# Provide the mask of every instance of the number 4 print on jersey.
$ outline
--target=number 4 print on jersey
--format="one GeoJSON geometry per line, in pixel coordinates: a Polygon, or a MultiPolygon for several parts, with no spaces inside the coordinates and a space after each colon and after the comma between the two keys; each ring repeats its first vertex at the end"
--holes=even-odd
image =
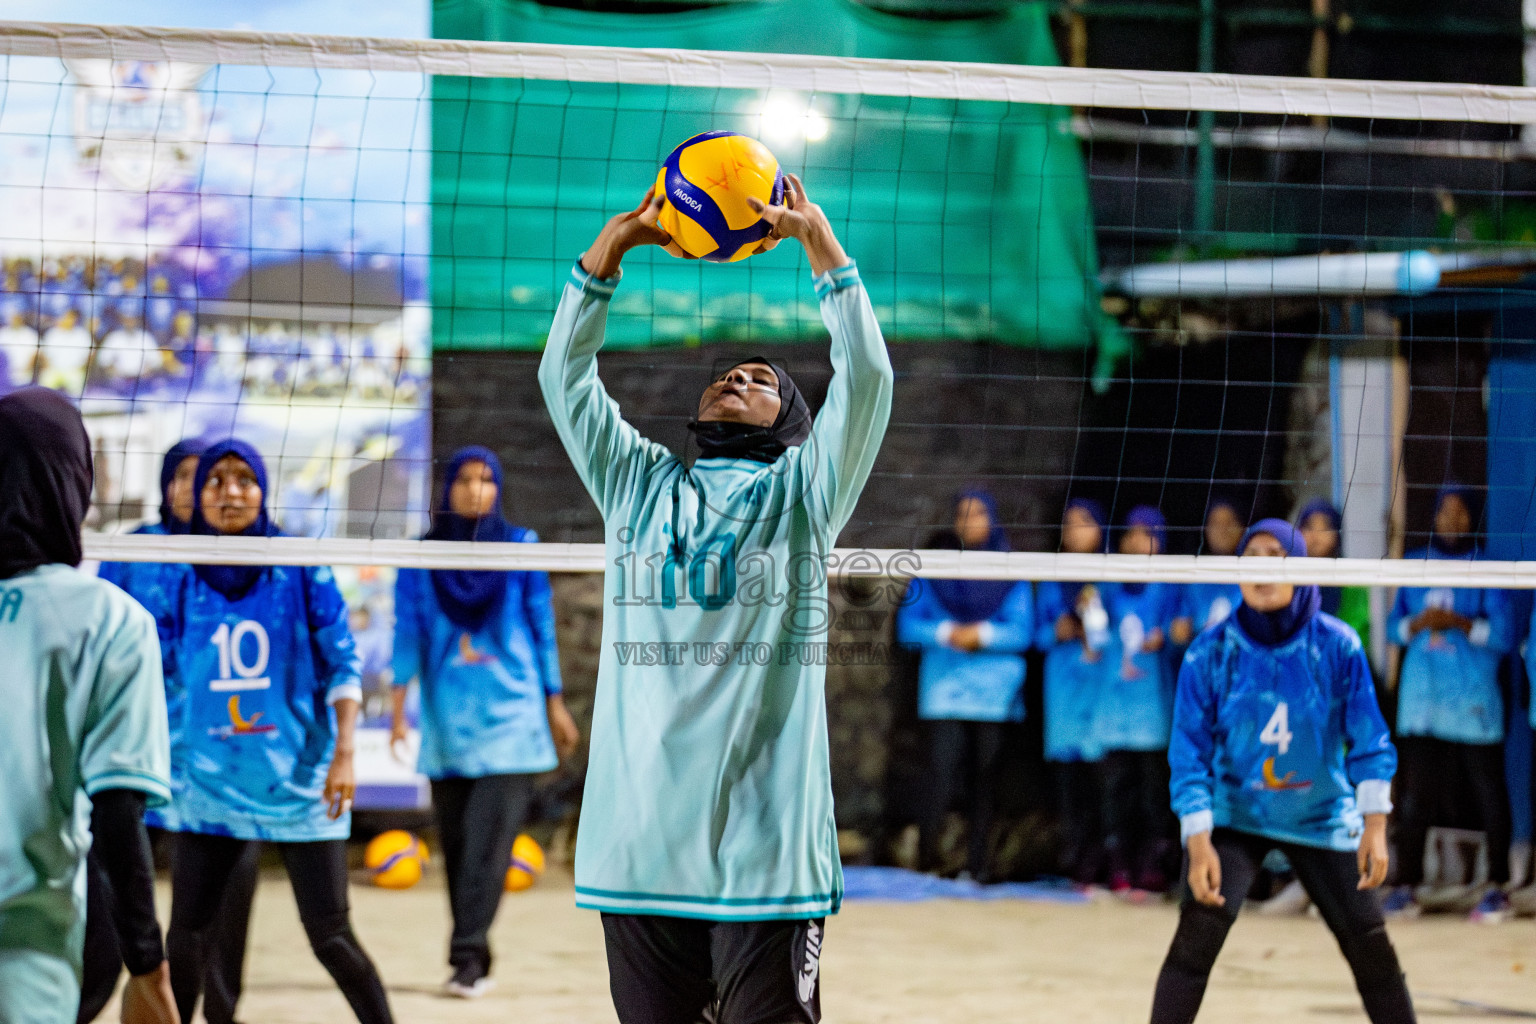
{"type": "Polygon", "coordinates": [[[1312,782],[1305,780],[1297,780],[1295,771],[1287,771],[1283,777],[1277,775],[1275,769],[1276,757],[1286,754],[1294,735],[1288,727],[1288,702],[1279,702],[1259,738],[1262,744],[1277,747],[1277,754],[1265,759],[1262,769],[1263,773],[1262,788],[1269,790],[1295,790],[1311,788],[1312,782]]]}

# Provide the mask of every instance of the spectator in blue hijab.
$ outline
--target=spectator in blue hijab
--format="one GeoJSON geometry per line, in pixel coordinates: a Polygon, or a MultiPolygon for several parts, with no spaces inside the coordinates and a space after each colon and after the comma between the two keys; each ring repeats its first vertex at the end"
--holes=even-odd
{"type": "MultiPolygon", "coordinates": [[[[1165,797],[1173,677],[1165,648],[1178,605],[1178,586],[1162,582],[1105,584],[1103,590],[1110,635],[1100,672],[1101,695],[1095,718],[1095,744],[1103,751],[1102,776],[1105,846],[1109,861],[1111,887],[1115,892],[1160,891],[1168,885],[1165,861],[1172,850],[1172,822],[1165,797]]],[[[1167,524],[1158,508],[1142,504],[1128,512],[1117,543],[1121,555],[1157,556],[1165,550],[1167,524]]]]}
{"type": "MultiPolygon", "coordinates": [[[[1044,757],[1050,766],[1061,838],[1058,848],[1058,871],[1082,885],[1097,881],[1102,864],[1101,805],[1098,764],[1102,754],[1095,741],[1094,717],[1099,697],[1105,646],[1109,641],[1108,618],[1099,584],[1048,581],[1038,584],[1035,646],[1045,653],[1043,680],[1044,726],[1044,757]]],[[[1102,504],[1090,498],[1078,497],[1068,501],[1062,517],[1060,552],[1070,554],[1104,554],[1109,540],[1108,521],[1102,504]]]]}
{"type": "MultiPolygon", "coordinates": [[[[1397,839],[1397,885],[1383,903],[1389,915],[1412,916],[1418,912],[1414,889],[1422,880],[1425,837],[1439,806],[1447,798],[1471,801],[1485,830],[1490,886],[1472,912],[1472,919],[1493,924],[1509,918],[1512,909],[1502,888],[1510,879],[1511,814],[1504,775],[1505,712],[1498,676],[1499,662],[1519,641],[1509,594],[1495,589],[1403,587],[1398,592],[1388,623],[1389,637],[1404,649],[1400,674],[1397,728],[1402,764],[1397,839]]],[[[1437,560],[1473,560],[1480,557],[1475,530],[1477,504],[1471,490],[1451,484],[1439,491],[1429,545],[1404,557],[1437,560]]]]}
{"type": "MultiPolygon", "coordinates": [[[[1342,514],[1329,500],[1314,498],[1302,504],[1293,521],[1305,539],[1309,558],[1343,558],[1342,529],[1342,514]]],[[[1323,612],[1340,618],[1357,631],[1368,653],[1371,649],[1370,614],[1370,596],[1368,588],[1359,586],[1325,587],[1320,588],[1323,612]]]]}
{"type": "MultiPolygon", "coordinates": [[[[1024,653],[1034,632],[1032,591],[1029,582],[925,579],[914,579],[897,617],[897,639],[921,649],[919,676],[919,716],[926,724],[929,764],[927,800],[920,829],[920,865],[926,871],[938,867],[938,843],[945,815],[968,777],[973,780],[968,833],[967,872],[978,881],[990,880],[988,843],[994,815],[1004,724],[1023,720],[1024,653]]],[[[992,494],[976,487],[955,496],[953,530],[943,530],[929,542],[932,548],[1002,552],[1010,549],[992,494]]]]}
{"type": "MultiPolygon", "coordinates": [[[[409,684],[420,682],[421,742],[418,769],[431,780],[433,810],[446,864],[453,929],[448,958],[452,972],[444,991],[459,998],[476,998],[489,990],[492,958],[488,934],[498,908],[512,843],[528,817],[536,774],[556,768],[559,756],[572,754],[580,738],[563,698],[550,583],[547,573],[531,571],[401,569],[396,580],[392,734],[396,741],[406,738],[405,699],[409,684]]],[[[535,543],[534,531],[509,524],[500,510],[505,483],[499,458],[487,448],[472,446],[457,451],[447,465],[441,500],[426,540],[535,543]]]]}
{"type": "MultiPolygon", "coordinates": [[[[1196,583],[1180,586],[1179,611],[1170,631],[1174,647],[1186,648],[1193,636],[1225,619],[1241,602],[1241,594],[1237,583],[1196,583]]],[[[1218,495],[1209,502],[1204,522],[1201,555],[1230,556],[1237,554],[1237,547],[1246,527],[1245,519],[1234,500],[1218,495]]]]}

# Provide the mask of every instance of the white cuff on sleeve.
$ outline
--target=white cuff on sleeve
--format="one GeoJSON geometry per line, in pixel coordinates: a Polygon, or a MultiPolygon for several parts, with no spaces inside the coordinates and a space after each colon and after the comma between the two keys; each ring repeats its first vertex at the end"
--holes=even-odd
{"type": "Polygon", "coordinates": [[[953,632],[957,624],[949,620],[944,620],[936,627],[936,638],[939,644],[946,647],[950,645],[950,640],[953,632]]]}
{"type": "Polygon", "coordinates": [[[1356,788],[1356,801],[1358,810],[1363,814],[1389,814],[1393,808],[1390,795],[1391,784],[1389,780],[1370,779],[1359,782],[1356,788]]]}
{"type": "Polygon", "coordinates": [[[1405,646],[1411,643],[1412,639],[1411,622],[1410,618],[1405,617],[1400,622],[1397,630],[1399,643],[1405,646]]]}
{"type": "Polygon", "coordinates": [[[1468,633],[1468,638],[1471,644],[1478,647],[1486,646],[1491,636],[1491,622],[1485,618],[1477,618],[1468,633]]]}
{"type": "Polygon", "coordinates": [[[1190,838],[1195,835],[1212,831],[1214,827],[1213,811],[1209,810],[1202,810],[1183,815],[1180,819],[1180,835],[1181,843],[1187,843],[1190,838]]]}
{"type": "Polygon", "coordinates": [[[326,702],[328,706],[333,706],[343,700],[349,699],[361,704],[363,696],[362,687],[357,683],[339,685],[328,692],[326,702]]]}
{"type": "Polygon", "coordinates": [[[977,624],[978,632],[978,637],[981,648],[988,648],[992,645],[995,635],[995,628],[990,622],[982,621],[977,624]]]}

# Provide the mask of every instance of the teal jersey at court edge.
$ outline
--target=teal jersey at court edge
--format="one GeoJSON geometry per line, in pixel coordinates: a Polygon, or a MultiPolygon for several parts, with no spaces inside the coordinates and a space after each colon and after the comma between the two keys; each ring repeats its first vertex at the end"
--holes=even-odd
{"type": "Polygon", "coordinates": [[[575,867],[578,906],[612,912],[730,921],[816,918],[838,911],[843,893],[829,769],[823,662],[829,611],[825,562],[873,466],[890,413],[893,375],[879,326],[853,264],[816,277],[815,289],[831,340],[832,381],[808,440],[769,464],[734,458],[701,458],[691,467],[626,423],[598,379],[596,360],[616,279],[594,279],[577,264],[558,308],[540,370],[540,385],[561,440],[604,518],[606,557],[603,640],[575,867]]]}
{"type": "Polygon", "coordinates": [[[64,565],[47,565],[0,583],[0,649],[5,661],[0,683],[0,863],[0,1021],[74,1021],[85,913],[85,857],[90,845],[90,796],[112,788],[144,792],[150,805],[164,804],[170,797],[169,739],[160,654],[153,618],[121,589],[64,565]]]}

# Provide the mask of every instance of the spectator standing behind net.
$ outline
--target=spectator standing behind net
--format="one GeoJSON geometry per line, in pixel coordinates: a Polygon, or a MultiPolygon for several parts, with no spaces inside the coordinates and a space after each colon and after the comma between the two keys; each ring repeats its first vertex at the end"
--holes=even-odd
{"type": "Polygon", "coordinates": [[[0,646],[6,667],[0,675],[0,756],[5,768],[5,793],[0,802],[0,1020],[10,1024],[70,1024],[77,1016],[87,848],[92,849],[116,896],[111,905],[121,956],[132,975],[123,995],[123,1020],[129,1024],[174,1024],[177,1020],[155,908],[153,866],[142,816],[147,803],[162,804],[170,798],[169,738],[160,653],[151,616],[119,589],[76,571],[82,557],[80,531],[90,501],[93,473],[90,444],[79,412],[64,398],[39,388],[26,388],[0,400],[0,646]]]}
{"type": "MultiPolygon", "coordinates": [[[[1315,497],[1303,504],[1293,519],[1306,542],[1308,556],[1318,558],[1343,558],[1341,513],[1330,501],[1315,497]]],[[[1357,631],[1367,652],[1371,651],[1370,588],[1359,586],[1325,587],[1320,587],[1322,611],[1341,619],[1357,631]]]]}
{"type": "MultiPolygon", "coordinates": [[[[1048,581],[1038,585],[1036,646],[1045,653],[1043,680],[1044,726],[1044,756],[1050,767],[1061,837],[1058,849],[1058,871],[1083,885],[1097,881],[1103,866],[1100,777],[1102,752],[1094,732],[1094,716],[1100,696],[1105,650],[1109,640],[1108,618],[1099,585],[1048,581]]],[[[1063,515],[1060,551],[1073,554],[1103,554],[1108,544],[1107,520],[1102,504],[1086,497],[1069,500],[1063,515]]]]}
{"type": "MultiPolygon", "coordinates": [[[[1180,651],[1189,645],[1195,635],[1220,623],[1241,603],[1241,591],[1236,583],[1196,583],[1183,585],[1179,589],[1179,608],[1170,630],[1171,645],[1180,651]]],[[[1200,553],[1204,555],[1229,556],[1236,554],[1246,526],[1243,517],[1232,499],[1217,496],[1209,503],[1203,526],[1203,542],[1200,553]]],[[[1176,655],[1174,669],[1176,675],[1179,659],[1176,655]]]]}
{"type": "MultiPolygon", "coordinates": [[[[939,868],[939,841],[945,817],[956,796],[970,779],[967,872],[976,882],[990,882],[989,840],[994,816],[1005,723],[1023,721],[1024,652],[1030,644],[1034,627],[1032,594],[1029,582],[915,578],[897,617],[898,640],[921,648],[919,672],[919,716],[925,723],[929,767],[928,788],[920,829],[920,868],[927,871],[939,868]]],[[[987,491],[976,489],[962,491],[954,501],[954,526],[929,540],[929,548],[1002,552],[1010,549],[1006,533],[998,523],[995,498],[987,491]]]]}
{"type": "MultiPolygon", "coordinates": [[[[420,681],[421,747],[417,768],[431,780],[433,812],[446,866],[453,927],[448,959],[453,972],[444,991],[460,998],[476,998],[489,990],[492,957],[488,937],[501,898],[512,844],[528,817],[536,774],[554,769],[578,745],[579,732],[563,701],[549,574],[484,570],[406,570],[397,574],[394,603],[396,618],[393,664],[392,741],[406,739],[405,700],[409,683],[420,681]]],[[[504,478],[499,460],[489,449],[472,445],[456,452],[447,465],[441,502],[425,540],[535,543],[535,531],[509,524],[500,512],[504,478]]]]}
{"type": "MultiPolygon", "coordinates": [[[[258,879],[260,845],[252,842],[235,867],[214,927],[205,937],[208,947],[203,1013],[208,1024],[232,1024],[240,995],[251,905],[258,879]]],[[[123,961],[109,920],[113,897],[109,880],[101,868],[96,846],[90,854],[87,915],[79,1024],[94,1020],[111,999],[123,961]]],[[[193,484],[201,452],[207,447],[199,440],[189,439],[177,442],[163,457],[160,475],[160,522],[143,524],[132,532],[139,535],[184,535],[189,533],[194,502],[193,484]]],[[[186,569],[183,565],[107,562],[98,567],[98,577],[116,584],[148,609],[163,605],[163,587],[174,583],[186,569]]],[[[174,687],[167,690],[173,765],[186,759],[174,753],[183,746],[184,693],[174,687]]],[[[145,822],[151,827],[173,832],[180,830],[173,803],[146,811],[145,822]]]]}
{"type": "Polygon", "coordinates": [[[623,253],[636,246],[666,244],[671,237],[655,226],[663,200],[648,193],[636,210],[612,218],[574,268],[559,305],[540,367],[540,385],[561,440],[606,524],[603,641],[575,868],[577,905],[603,911],[611,992],[622,1024],[693,1024],[704,1016],[721,1023],[819,1021],[819,967],[825,917],[839,909],[842,893],[826,727],[824,649],[829,613],[825,562],[872,469],[889,417],[894,376],[878,324],[857,270],[795,175],[786,176],[784,207],[753,207],[771,226],[771,238],[795,237],[806,249],[835,372],[816,417],[783,367],[751,356],[716,377],[700,398],[692,428],[702,453],[691,467],[625,422],[598,378],[596,362],[623,253]]]}
{"type": "MultiPolygon", "coordinates": [[[[329,568],[246,565],[196,565],[181,575],[157,612],[167,674],[184,694],[184,745],[177,769],[176,814],[179,822],[172,876],[172,913],[167,943],[178,1010],[190,1021],[205,978],[205,932],[219,912],[234,868],[252,841],[270,842],[281,854],[310,945],[363,1024],[389,1024],[392,1015],[378,973],[352,931],[348,907],[346,841],[355,786],[352,764],[353,736],[362,695],[345,602],[329,568]]],[[[213,444],[201,455],[194,483],[193,534],[266,537],[282,535],[264,507],[269,483],[263,459],[251,445],[232,439],[213,444]]]]}
{"type": "MultiPolygon", "coordinates": [[[[1166,758],[1172,699],[1171,667],[1165,647],[1179,597],[1176,584],[1154,583],[1105,583],[1103,592],[1110,636],[1100,667],[1100,699],[1095,713],[1094,745],[1104,752],[1101,766],[1104,835],[1112,890],[1125,894],[1131,890],[1160,891],[1168,886],[1164,861],[1172,849],[1172,825],[1165,798],[1167,774],[1166,758]]],[[[1158,509],[1144,504],[1128,512],[1118,545],[1120,554],[1154,556],[1164,552],[1167,524],[1158,509]]]]}
{"type": "MultiPolygon", "coordinates": [[[[1397,884],[1383,904],[1390,915],[1411,916],[1419,912],[1414,889],[1422,881],[1426,832],[1450,804],[1474,806],[1485,835],[1490,886],[1470,915],[1475,922],[1498,923],[1510,916],[1510,902],[1502,887],[1510,880],[1511,815],[1504,772],[1505,715],[1498,675],[1500,660],[1518,641],[1510,595],[1494,588],[1400,588],[1387,625],[1392,641],[1406,648],[1400,670],[1397,727],[1402,766],[1397,827],[1397,884]]],[[[1405,558],[1474,560],[1480,557],[1475,534],[1474,498],[1469,490],[1451,485],[1438,494],[1430,544],[1405,558]]]]}
{"type": "MultiPolygon", "coordinates": [[[[1170,751],[1172,809],[1179,817],[1188,885],[1177,929],[1158,979],[1151,1024],[1189,1024],[1197,1015],[1214,962],[1268,851],[1282,850],[1340,944],[1372,1024],[1412,1024],[1415,1018],[1407,987],[1373,892],[1387,873],[1386,821],[1396,759],[1358,636],[1342,622],[1319,611],[1318,587],[1285,584],[1242,584],[1243,601],[1233,615],[1195,639],[1180,669],[1170,751]]],[[[1307,552],[1303,539],[1285,520],[1265,519],[1248,530],[1239,549],[1245,557],[1301,557],[1307,552]]]]}

